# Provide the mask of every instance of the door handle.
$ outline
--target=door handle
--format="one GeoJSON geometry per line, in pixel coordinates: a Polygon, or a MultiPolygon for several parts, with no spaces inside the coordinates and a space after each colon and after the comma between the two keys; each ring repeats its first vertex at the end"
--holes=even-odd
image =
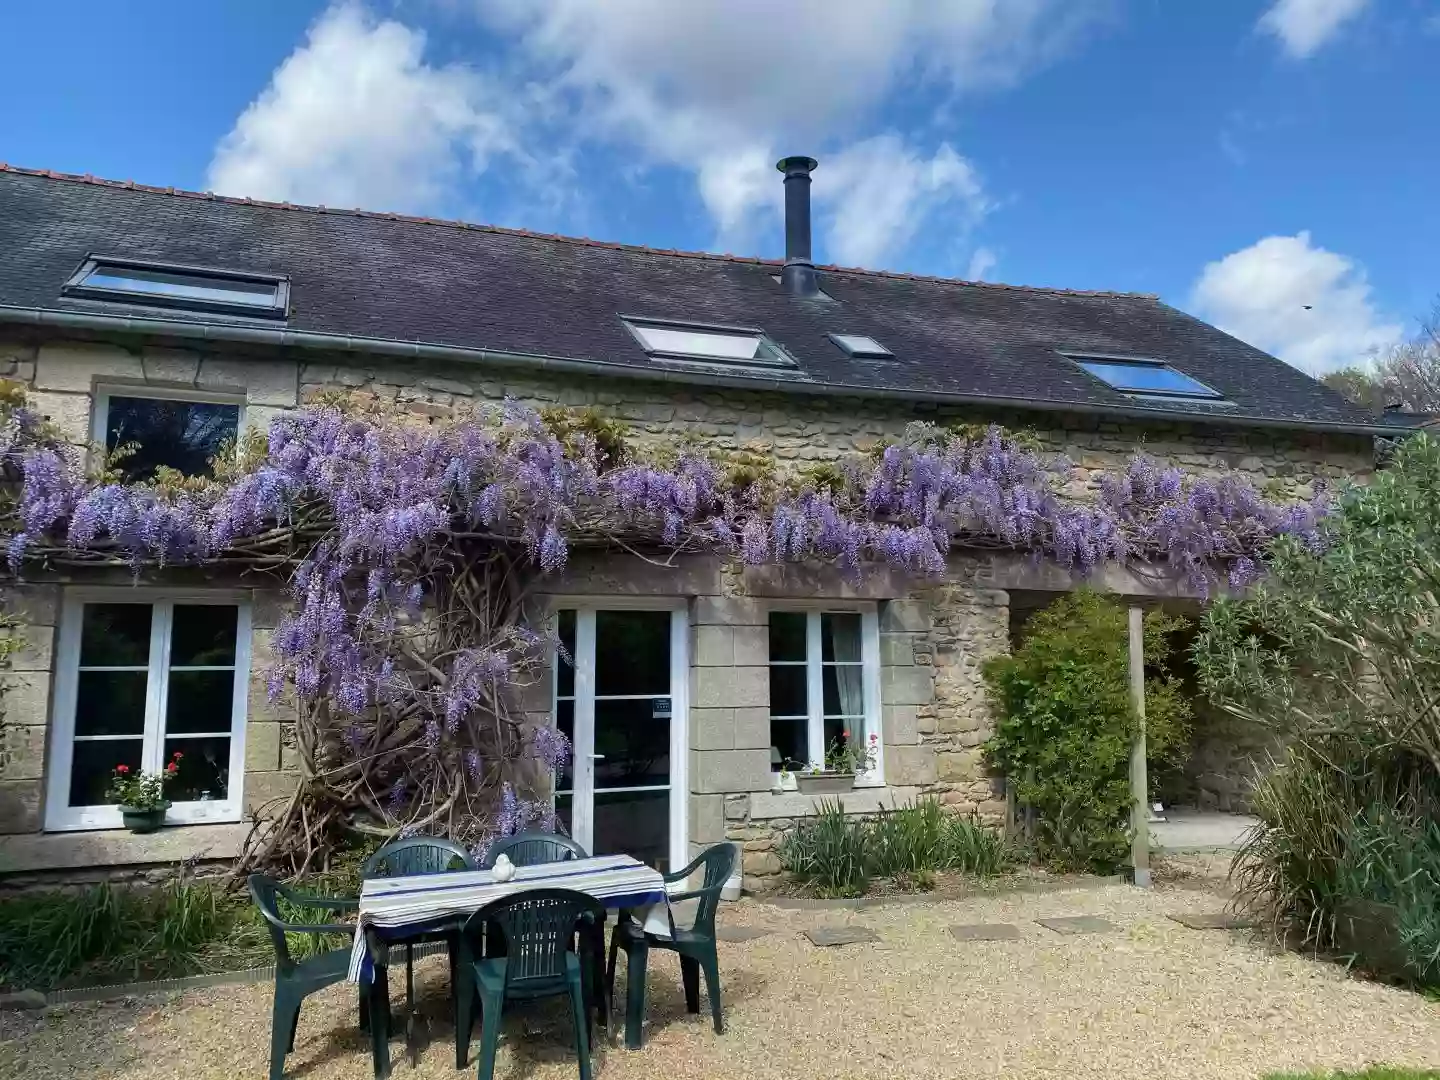
{"type": "Polygon", "coordinates": [[[587,755],[591,760],[604,760],[606,755],[594,753],[591,753],[587,755]]]}

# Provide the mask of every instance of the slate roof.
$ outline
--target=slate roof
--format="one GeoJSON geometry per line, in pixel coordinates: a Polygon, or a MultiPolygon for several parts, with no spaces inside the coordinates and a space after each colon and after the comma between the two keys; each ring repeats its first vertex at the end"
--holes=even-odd
{"type": "Polygon", "coordinates": [[[822,266],[823,299],[796,299],[776,283],[781,261],[661,250],[382,213],[273,204],[0,166],[0,322],[40,321],[57,311],[236,326],[236,319],[61,297],[60,288],[90,253],[277,274],[290,278],[291,313],[283,326],[301,340],[317,334],[586,361],[615,374],[645,375],[671,365],[649,357],[621,323],[620,315],[761,328],[798,361],[790,376],[721,374],[721,380],[816,392],[835,391],[1165,417],[1206,417],[1228,422],[1373,431],[1389,427],[1306,375],[1151,296],[1011,286],[822,266]],[[1161,359],[1223,393],[1227,404],[1129,398],[1081,371],[1058,351],[1161,359]],[[827,338],[830,332],[868,335],[892,350],[892,359],[852,359],[827,338]]]}

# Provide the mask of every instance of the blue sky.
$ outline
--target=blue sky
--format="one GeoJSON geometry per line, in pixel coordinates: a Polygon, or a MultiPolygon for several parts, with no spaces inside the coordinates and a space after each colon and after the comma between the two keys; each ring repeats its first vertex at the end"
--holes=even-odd
{"type": "Polygon", "coordinates": [[[816,155],[817,255],[826,261],[1027,284],[1153,292],[1314,373],[1355,361],[1413,331],[1440,291],[1440,145],[1433,136],[1440,91],[1440,0],[516,0],[242,0],[36,3],[10,0],[2,17],[11,92],[0,104],[0,162],[257,197],[423,213],[655,245],[781,254],[779,156],[816,155]]]}

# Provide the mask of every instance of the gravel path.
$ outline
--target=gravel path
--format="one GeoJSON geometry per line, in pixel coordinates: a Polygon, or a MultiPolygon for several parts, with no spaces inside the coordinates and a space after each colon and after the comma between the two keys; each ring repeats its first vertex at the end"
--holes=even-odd
{"type": "MultiPolygon", "coordinates": [[[[638,1054],[605,1045],[596,1052],[597,1075],[612,1078],[780,1078],[1095,1077],[1142,1080],[1255,1077],[1276,1069],[1357,1067],[1378,1062],[1416,1067],[1440,1066],[1440,1007],[1408,992],[1347,977],[1338,967],[1272,951],[1240,932],[1188,930],[1164,917],[1167,912],[1220,910],[1216,894],[1193,886],[1161,888],[1152,894],[1111,886],[1036,894],[1005,894],[956,902],[893,905],[856,912],[783,910],[748,900],[725,909],[724,922],[773,930],[767,937],[721,947],[728,1032],[715,1037],[707,1017],[686,1016],[674,958],[653,958],[647,1044],[638,1054]],[[805,928],[853,923],[876,931],[878,943],[818,950],[801,936],[805,928]],[[1084,914],[1103,916],[1119,927],[1114,933],[1063,937],[1036,925],[1033,919],[1084,914]],[[1015,941],[957,943],[947,927],[984,922],[1014,923],[1022,935],[1015,941]]],[[[55,1008],[41,1014],[0,1014],[0,1078],[120,1077],[138,1080],[264,1077],[268,1044],[269,987],[255,986],[196,992],[175,998],[55,1008]]],[[[339,985],[306,1002],[287,1075],[314,1080],[370,1077],[367,1044],[354,1028],[354,989],[339,985]]],[[[508,1014],[496,1078],[542,1080],[576,1076],[569,1025],[555,1008],[508,1014]]],[[[391,1044],[396,1080],[455,1077],[443,958],[430,958],[418,973],[433,1035],[416,1071],[404,1063],[401,1039],[391,1044]]]]}

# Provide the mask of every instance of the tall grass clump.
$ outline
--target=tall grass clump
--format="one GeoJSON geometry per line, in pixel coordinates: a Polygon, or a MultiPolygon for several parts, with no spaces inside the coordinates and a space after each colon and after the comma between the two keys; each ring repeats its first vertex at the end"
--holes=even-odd
{"type": "Polygon", "coordinates": [[[980,825],[974,818],[963,818],[946,812],[935,798],[928,798],[867,820],[847,816],[840,800],[820,802],[815,817],[801,822],[782,842],[779,853],[784,870],[825,897],[862,896],[873,878],[890,878],[919,889],[931,888],[936,872],[956,872],[984,878],[1004,873],[1014,861],[1011,847],[999,832],[980,825]]]}

